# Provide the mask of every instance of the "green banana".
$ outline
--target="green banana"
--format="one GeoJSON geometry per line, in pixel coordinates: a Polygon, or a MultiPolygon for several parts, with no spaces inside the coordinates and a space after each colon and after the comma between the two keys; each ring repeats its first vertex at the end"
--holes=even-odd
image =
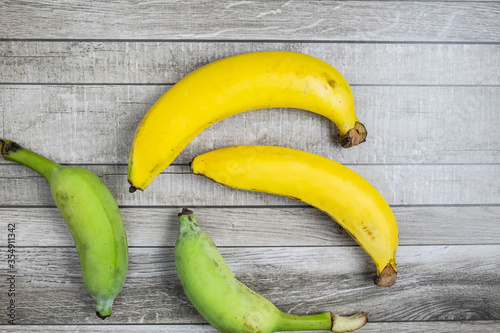
{"type": "Polygon", "coordinates": [[[264,333],[280,331],[325,330],[336,332],[349,332],[362,327],[367,322],[367,313],[361,313],[348,317],[342,317],[328,312],[310,315],[296,315],[282,312],[267,299],[253,291],[237,280],[223,259],[214,243],[199,227],[194,216],[193,212],[184,208],[179,215],[180,226],[174,254],[177,272],[183,288],[188,298],[199,313],[215,328],[223,333],[244,333],[257,332],[264,333]]]}
{"type": "Polygon", "coordinates": [[[73,166],[63,166],[26,149],[11,141],[0,139],[0,150],[4,159],[17,162],[30,168],[42,175],[49,183],[53,198],[58,209],[69,227],[78,253],[84,285],[96,304],[96,313],[100,318],[104,319],[110,315],[114,299],[120,291],[125,280],[128,268],[128,251],[126,235],[120,211],[112,195],[109,190],[99,177],[86,168],[73,166]]]}

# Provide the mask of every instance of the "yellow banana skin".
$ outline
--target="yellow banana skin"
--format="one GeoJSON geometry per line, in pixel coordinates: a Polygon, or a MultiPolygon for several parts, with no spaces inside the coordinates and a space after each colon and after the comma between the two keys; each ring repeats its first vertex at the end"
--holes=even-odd
{"type": "Polygon", "coordinates": [[[113,301],[120,291],[125,280],[128,268],[128,251],[126,235],[120,211],[112,195],[100,178],[89,170],[81,167],[67,166],[60,165],[26,149],[11,141],[0,139],[0,150],[5,160],[15,161],[28,167],[41,174],[49,183],[52,195],[55,203],[71,232],[78,253],[84,285],[96,304],[96,314],[103,319],[111,315],[113,301]]]}
{"type": "Polygon", "coordinates": [[[326,312],[319,314],[299,316],[282,312],[268,300],[250,289],[241,282],[237,280],[225,262],[214,243],[199,227],[192,211],[185,209],[179,214],[180,229],[175,248],[175,262],[178,275],[185,293],[198,312],[215,328],[223,333],[249,333],[254,332],[267,333],[281,331],[326,330],[336,332],[350,332],[363,326],[367,320],[367,313],[361,313],[348,317],[343,317],[326,312]]]}
{"type": "Polygon", "coordinates": [[[366,129],[358,120],[355,113],[353,96],[347,81],[334,67],[314,57],[294,52],[280,51],[268,51],[242,54],[215,61],[194,71],[183,78],[162,96],[145,115],[136,129],[130,151],[128,169],[128,178],[132,192],[138,189],[144,190],[158,174],[168,166],[193,138],[210,125],[224,118],[243,112],[256,109],[284,107],[297,108],[315,112],[332,120],[339,129],[340,143],[345,147],[355,146],[366,139],[366,129]]]}
{"type": "Polygon", "coordinates": [[[203,175],[217,182],[234,188],[271,193],[298,199],[325,212],[341,225],[373,259],[377,268],[376,284],[383,287],[391,286],[396,282],[397,271],[395,258],[398,245],[398,229],[396,220],[388,204],[376,189],[366,180],[348,168],[327,158],[310,153],[289,148],[266,146],[235,146],[212,151],[195,157],[191,163],[192,173],[203,175]]]}

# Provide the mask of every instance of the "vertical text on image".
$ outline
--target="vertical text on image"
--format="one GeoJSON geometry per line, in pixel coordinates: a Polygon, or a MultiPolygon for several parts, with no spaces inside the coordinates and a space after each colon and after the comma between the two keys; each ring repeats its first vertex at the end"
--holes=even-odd
{"type": "Polygon", "coordinates": [[[16,241],[15,232],[15,223],[9,223],[7,229],[8,234],[7,235],[7,284],[8,288],[7,292],[8,300],[7,308],[8,324],[15,324],[16,316],[16,273],[17,275],[16,266],[16,249],[15,245],[16,241]]]}

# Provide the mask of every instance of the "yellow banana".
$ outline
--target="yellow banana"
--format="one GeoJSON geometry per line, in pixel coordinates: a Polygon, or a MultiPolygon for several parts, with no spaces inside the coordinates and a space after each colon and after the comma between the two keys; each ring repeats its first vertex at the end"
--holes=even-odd
{"type": "Polygon", "coordinates": [[[213,62],[194,71],[179,81],[154,104],[142,119],[136,130],[130,150],[128,169],[128,179],[131,185],[130,191],[144,190],[159,173],[165,169],[194,137],[210,125],[224,118],[246,111],[263,108],[288,107],[308,110],[324,116],[333,121],[339,129],[340,143],[345,147],[350,147],[365,141],[366,129],[358,120],[355,114],[353,96],[348,83],[338,71],[328,64],[314,57],[298,53],[281,51],[268,51],[237,55],[213,62]]]}
{"type": "Polygon", "coordinates": [[[301,200],[325,212],[341,225],[373,259],[377,268],[376,284],[380,286],[390,286],[395,283],[397,273],[395,257],[398,244],[398,229],[396,220],[388,204],[376,189],[362,177],[346,167],[327,158],[310,153],[288,148],[265,146],[235,146],[212,151],[195,157],[191,164],[193,173],[203,175],[217,182],[234,188],[272,193],[301,200]]]}
{"type": "Polygon", "coordinates": [[[128,267],[128,251],[126,235],[120,211],[112,195],[100,178],[89,170],[81,167],[69,166],[63,166],[26,149],[11,141],[0,139],[0,150],[5,160],[15,161],[32,169],[44,177],[49,183],[53,198],[58,209],[69,227],[78,253],[84,285],[96,304],[96,314],[103,319],[110,316],[113,302],[120,291],[125,280],[128,267]]]}
{"type": "Polygon", "coordinates": [[[215,328],[223,333],[248,333],[255,332],[266,333],[278,331],[325,330],[336,332],[350,332],[363,326],[367,320],[367,313],[361,313],[348,317],[342,317],[328,312],[311,315],[295,315],[282,312],[268,300],[250,289],[236,278],[227,265],[213,242],[199,227],[193,213],[186,208],[179,215],[180,228],[175,247],[175,262],[178,275],[185,293],[198,312],[215,328]]]}

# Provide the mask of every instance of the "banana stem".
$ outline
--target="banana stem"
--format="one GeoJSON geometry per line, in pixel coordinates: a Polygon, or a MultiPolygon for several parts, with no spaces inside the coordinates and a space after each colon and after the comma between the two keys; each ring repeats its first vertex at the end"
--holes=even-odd
{"type": "Polygon", "coordinates": [[[381,272],[376,277],[375,275],[374,281],[377,286],[384,287],[389,287],[393,285],[396,281],[397,276],[397,272],[395,269],[395,260],[391,261],[393,262],[387,264],[381,272]]]}
{"type": "Polygon", "coordinates": [[[35,171],[41,175],[49,181],[50,179],[62,166],[52,161],[29,150],[22,147],[16,143],[9,140],[0,139],[0,152],[5,160],[13,161],[19,163],[28,167],[35,171]]]}
{"type": "Polygon", "coordinates": [[[344,135],[339,140],[341,145],[345,148],[349,148],[360,144],[366,141],[367,132],[365,127],[362,123],[358,122],[357,121],[352,129],[351,129],[344,135]]]}
{"type": "Polygon", "coordinates": [[[326,330],[334,332],[351,332],[360,328],[366,324],[368,313],[361,313],[353,315],[349,317],[344,317],[327,312],[319,314],[309,315],[297,315],[285,313],[282,312],[276,327],[276,331],[295,331],[318,330],[326,330]]]}
{"type": "Polygon", "coordinates": [[[282,312],[280,317],[277,323],[276,331],[294,331],[317,330],[330,330],[332,327],[332,317],[329,311],[321,314],[305,315],[296,315],[282,312]]]}

